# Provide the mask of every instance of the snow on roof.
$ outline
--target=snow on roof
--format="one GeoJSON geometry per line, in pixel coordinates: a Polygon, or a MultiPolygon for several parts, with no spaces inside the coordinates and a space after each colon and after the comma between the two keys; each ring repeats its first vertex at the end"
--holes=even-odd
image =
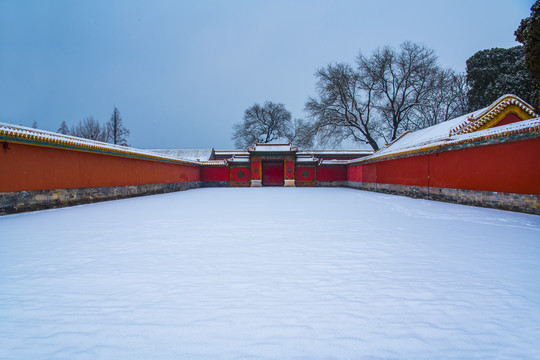
{"type": "Polygon", "coordinates": [[[534,108],[515,95],[508,94],[501,97],[488,107],[484,109],[477,115],[472,114],[461,124],[450,130],[450,135],[456,135],[473,132],[481,128],[499,115],[509,106],[514,105],[523,112],[523,115],[533,118],[539,116],[534,112],[534,108]]]}
{"type": "Polygon", "coordinates": [[[215,160],[201,161],[201,163],[200,164],[204,166],[225,166],[227,165],[227,161],[225,159],[221,159],[219,160],[215,160]]]}
{"type": "Polygon", "coordinates": [[[198,161],[207,161],[211,159],[213,150],[212,148],[210,149],[149,149],[149,151],[174,158],[187,160],[198,161]]]}
{"type": "Polygon", "coordinates": [[[513,132],[525,129],[535,129],[538,124],[538,120],[533,121],[526,120],[504,126],[495,127],[483,130],[477,130],[485,125],[496,116],[502,113],[504,109],[511,105],[516,105],[531,117],[538,116],[533,111],[532,107],[515,95],[504,95],[488,107],[476,111],[435,125],[430,127],[412,132],[407,132],[393,142],[382,148],[371,156],[361,159],[366,160],[382,157],[388,157],[414,151],[461,142],[478,138],[501,136],[509,132],[513,132]]]}
{"type": "Polygon", "coordinates": [[[155,153],[150,151],[137,149],[78,137],[67,135],[5,123],[0,123],[0,136],[3,140],[22,143],[38,143],[53,147],[67,148],[71,148],[75,147],[79,150],[94,152],[99,152],[120,155],[132,156],[145,158],[153,160],[163,160],[182,163],[198,164],[188,160],[182,160],[162,154],[155,153]]]}
{"type": "Polygon", "coordinates": [[[295,152],[299,150],[295,147],[293,147],[290,143],[286,144],[256,144],[248,149],[249,152],[295,152]]]}
{"type": "MultiPolygon", "coordinates": [[[[393,142],[382,148],[372,156],[377,156],[397,152],[412,147],[417,147],[439,141],[450,139],[449,133],[451,129],[464,122],[472,114],[468,114],[460,117],[437,124],[433,126],[412,132],[407,132],[393,142]]],[[[484,110],[479,110],[478,113],[484,110]]]]}
{"type": "Polygon", "coordinates": [[[349,164],[351,160],[333,159],[322,159],[319,161],[319,165],[345,165],[349,164]]]}
{"type": "Polygon", "coordinates": [[[297,155],[296,162],[299,163],[314,163],[318,161],[319,160],[312,155],[301,154],[303,155],[297,155]]]}
{"type": "Polygon", "coordinates": [[[232,163],[243,163],[250,162],[250,158],[249,155],[242,155],[238,156],[234,155],[231,157],[233,158],[227,159],[227,162],[232,163]]]}
{"type": "MultiPolygon", "coordinates": [[[[487,129],[465,134],[443,137],[434,137],[427,141],[414,141],[417,140],[423,140],[421,136],[407,138],[403,136],[404,142],[399,139],[393,144],[386,148],[384,148],[372,155],[358,160],[351,160],[350,163],[355,162],[367,161],[383,157],[390,157],[402,155],[414,152],[426,151],[433,149],[440,148],[452,145],[457,145],[474,141],[480,141],[495,138],[506,137],[526,133],[535,133],[540,137],[540,118],[530,119],[502,126],[487,129]]],[[[412,135],[423,130],[406,134],[407,135],[412,135]]]]}
{"type": "Polygon", "coordinates": [[[298,151],[298,155],[308,154],[311,155],[311,154],[316,155],[354,155],[352,156],[361,155],[369,155],[374,153],[374,151],[372,150],[343,150],[340,149],[336,150],[304,150],[298,151]]]}
{"type": "Polygon", "coordinates": [[[215,150],[215,154],[221,156],[226,156],[231,155],[229,156],[236,155],[249,155],[249,152],[244,150],[215,150]]]}

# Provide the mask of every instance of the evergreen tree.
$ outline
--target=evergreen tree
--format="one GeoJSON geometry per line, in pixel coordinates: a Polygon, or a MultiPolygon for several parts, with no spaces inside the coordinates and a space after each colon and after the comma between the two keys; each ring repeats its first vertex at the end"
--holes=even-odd
{"type": "Polygon", "coordinates": [[[527,18],[522,20],[520,26],[515,32],[516,40],[524,45],[525,59],[525,64],[529,73],[536,83],[537,95],[535,99],[534,105],[537,110],[540,110],[540,1],[536,1],[534,5],[531,8],[531,15],[527,18]]]}
{"type": "Polygon", "coordinates": [[[525,53],[522,45],[508,49],[496,48],[479,51],[467,60],[467,82],[469,86],[468,96],[469,110],[474,111],[489,105],[502,95],[510,93],[518,96],[527,102],[533,104],[535,96],[535,84],[528,72],[525,65],[525,53]]]}
{"type": "Polygon", "coordinates": [[[127,140],[127,136],[129,136],[130,132],[123,124],[123,121],[117,108],[118,107],[114,107],[113,113],[110,119],[105,126],[107,135],[107,141],[111,143],[124,146],[128,146],[127,140]]]}

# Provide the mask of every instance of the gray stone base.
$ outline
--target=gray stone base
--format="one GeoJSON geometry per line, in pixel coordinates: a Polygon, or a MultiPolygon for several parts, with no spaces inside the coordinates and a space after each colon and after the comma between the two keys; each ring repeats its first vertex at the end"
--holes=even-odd
{"type": "Polygon", "coordinates": [[[230,187],[230,182],[228,181],[201,181],[200,183],[200,187],[204,188],[213,187],[230,187]]]}
{"type": "Polygon", "coordinates": [[[352,182],[348,182],[349,187],[366,190],[426,199],[433,200],[457,203],[461,204],[515,211],[540,215],[540,195],[521,194],[459,189],[423,187],[402,185],[385,184],[352,182]]]}
{"type": "Polygon", "coordinates": [[[251,180],[251,187],[262,187],[262,180],[251,180]]]}
{"type": "Polygon", "coordinates": [[[317,181],[317,187],[346,187],[348,186],[348,182],[346,181],[317,181]]]}
{"type": "Polygon", "coordinates": [[[170,183],[106,187],[63,189],[11,192],[0,193],[0,215],[22,212],[39,210],[77,205],[132,197],[149,195],[172,192],[191,189],[200,187],[200,182],[182,182],[178,183],[170,183]]]}

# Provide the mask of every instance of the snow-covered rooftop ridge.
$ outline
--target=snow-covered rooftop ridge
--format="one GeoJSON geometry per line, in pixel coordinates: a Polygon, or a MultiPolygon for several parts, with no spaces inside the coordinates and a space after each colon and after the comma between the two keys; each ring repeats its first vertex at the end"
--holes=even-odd
{"type": "MultiPolygon", "coordinates": [[[[406,134],[400,139],[393,144],[380,150],[371,156],[360,159],[360,161],[392,156],[430,149],[439,147],[459,144],[477,140],[486,140],[491,138],[495,138],[503,136],[510,136],[526,132],[529,133],[540,133],[540,118],[530,119],[506,125],[459,135],[433,137],[425,139],[420,133],[431,128],[429,128],[406,134]]],[[[355,162],[358,160],[352,160],[349,162],[355,162]]],[[[443,123],[434,126],[445,124],[443,123]]]]}
{"type": "Polygon", "coordinates": [[[223,159],[219,159],[221,160],[215,160],[201,161],[200,165],[205,166],[226,166],[227,164],[227,160],[223,159]]]}
{"type": "Polygon", "coordinates": [[[197,161],[206,161],[210,160],[212,156],[213,150],[212,148],[208,149],[149,149],[147,150],[161,155],[165,155],[171,157],[179,159],[197,161]]]}
{"type": "Polygon", "coordinates": [[[322,159],[319,161],[319,165],[347,165],[351,160],[333,159],[322,159]]]}
{"type": "Polygon", "coordinates": [[[487,107],[435,125],[412,132],[407,132],[372,155],[364,159],[381,157],[429,147],[452,143],[487,136],[503,135],[505,131],[512,131],[537,126],[526,120],[513,124],[509,127],[505,126],[499,126],[494,128],[479,130],[484,126],[489,126],[489,122],[505,114],[504,111],[510,106],[514,106],[512,111],[522,112],[522,116],[538,117],[531,106],[515,95],[507,94],[497,99],[494,103],[487,107]],[[462,135],[470,134],[471,136],[464,138],[462,135]]]}
{"type": "Polygon", "coordinates": [[[248,151],[244,150],[215,150],[215,154],[223,156],[224,155],[231,155],[239,154],[248,155],[249,153],[248,151]]]}
{"type": "Polygon", "coordinates": [[[137,149],[129,147],[102,142],[53,132],[0,122],[0,137],[10,138],[17,142],[41,142],[49,144],[50,146],[73,147],[88,151],[98,151],[130,156],[139,156],[155,160],[163,160],[185,163],[198,164],[192,161],[179,159],[165,155],[161,155],[150,151],[137,149]]]}
{"type": "Polygon", "coordinates": [[[248,153],[247,155],[233,155],[231,158],[227,159],[227,162],[234,163],[245,163],[250,161],[250,157],[248,153]]]}
{"type": "Polygon", "coordinates": [[[298,151],[298,155],[304,154],[323,155],[355,155],[372,154],[374,150],[368,150],[364,149],[360,150],[345,150],[337,149],[335,150],[304,150],[298,151]]]}
{"type": "Polygon", "coordinates": [[[497,116],[510,105],[514,105],[519,107],[523,111],[533,118],[539,116],[534,112],[534,108],[516,95],[508,94],[502,96],[489,106],[476,113],[469,114],[464,122],[451,129],[448,135],[456,135],[473,132],[479,129],[497,116]]]}
{"type": "Polygon", "coordinates": [[[394,141],[379,150],[372,156],[377,156],[402,150],[412,146],[416,147],[421,145],[428,144],[450,138],[449,135],[450,130],[467,119],[472,114],[483,112],[484,108],[473,113],[464,115],[457,118],[440,123],[430,127],[411,132],[406,132],[394,141]]]}
{"type": "Polygon", "coordinates": [[[494,135],[503,135],[515,133],[518,133],[522,130],[533,130],[540,131],[540,116],[535,118],[505,125],[469,133],[453,136],[451,138],[452,142],[460,142],[465,140],[469,140],[493,136],[494,135]]]}
{"type": "Polygon", "coordinates": [[[299,163],[312,163],[318,161],[318,160],[314,155],[308,154],[299,154],[296,159],[296,162],[299,163]]]}
{"type": "Polygon", "coordinates": [[[253,146],[248,148],[249,153],[250,152],[295,152],[299,150],[295,147],[293,147],[290,143],[284,144],[271,144],[273,143],[266,144],[262,144],[258,143],[253,146]]]}

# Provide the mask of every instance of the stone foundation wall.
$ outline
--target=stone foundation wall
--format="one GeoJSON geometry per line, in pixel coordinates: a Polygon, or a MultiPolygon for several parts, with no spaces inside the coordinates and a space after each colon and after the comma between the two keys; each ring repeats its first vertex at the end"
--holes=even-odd
{"type": "Polygon", "coordinates": [[[191,189],[202,187],[199,181],[194,182],[186,182],[120,186],[84,188],[62,189],[29,191],[9,192],[0,193],[0,215],[22,212],[56,208],[125,198],[165,193],[191,189]]]}
{"type": "Polygon", "coordinates": [[[211,187],[230,187],[230,182],[228,181],[201,181],[200,183],[200,187],[204,188],[211,187]]]}
{"type": "Polygon", "coordinates": [[[317,187],[344,187],[348,186],[348,182],[346,181],[317,181],[317,187]]]}
{"type": "Polygon", "coordinates": [[[540,215],[540,196],[538,195],[507,193],[484,191],[455,189],[412,186],[403,185],[385,184],[355,182],[349,181],[347,185],[350,187],[359,189],[426,199],[433,200],[457,203],[461,204],[515,211],[540,215]]]}

